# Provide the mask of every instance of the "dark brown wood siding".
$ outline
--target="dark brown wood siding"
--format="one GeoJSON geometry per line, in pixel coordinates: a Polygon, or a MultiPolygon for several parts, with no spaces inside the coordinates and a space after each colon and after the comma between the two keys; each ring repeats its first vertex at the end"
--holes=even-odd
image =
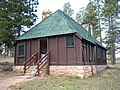
{"type": "Polygon", "coordinates": [[[57,57],[59,65],[66,65],[67,64],[66,53],[66,43],[65,36],[60,36],[59,35],[58,39],[57,43],[58,42],[57,44],[58,48],[57,46],[58,50],[58,59],[57,57]]]}
{"type": "Polygon", "coordinates": [[[23,65],[23,64],[25,61],[26,60],[32,55],[36,52],[38,51],[38,39],[34,39],[32,40],[18,41],[15,45],[15,54],[14,65],[23,65]],[[20,44],[21,43],[25,43],[25,56],[22,57],[18,57],[18,44],[20,44]]]}
{"type": "Polygon", "coordinates": [[[55,37],[50,37],[49,41],[49,45],[50,57],[50,65],[54,65],[58,64],[57,55],[57,38],[55,37]]]}
{"type": "Polygon", "coordinates": [[[75,48],[73,47],[67,47],[67,64],[70,65],[76,65],[76,54],[75,56],[76,52],[75,54],[75,48]]]}
{"type": "Polygon", "coordinates": [[[26,53],[25,51],[26,55],[26,61],[31,55],[31,51],[30,50],[31,46],[30,43],[31,41],[30,40],[26,40],[26,53]]]}
{"type": "Polygon", "coordinates": [[[105,55],[106,51],[106,50],[100,46],[98,45],[93,44],[83,39],[82,42],[82,59],[84,64],[87,65],[96,65],[94,64],[101,65],[106,65],[106,53],[105,55]]]}
{"type": "Polygon", "coordinates": [[[23,65],[24,61],[25,61],[25,57],[18,57],[17,65],[18,64],[19,65],[23,65]]]}
{"type": "Polygon", "coordinates": [[[30,44],[31,43],[30,49],[31,55],[32,55],[38,51],[38,39],[35,39],[31,40],[30,44]]]}
{"type": "Polygon", "coordinates": [[[81,65],[82,63],[82,43],[80,39],[80,37],[79,39],[76,35],[75,40],[76,53],[77,63],[76,61],[77,65],[81,65]]]}
{"type": "Polygon", "coordinates": [[[96,64],[95,59],[96,59],[95,55],[96,51],[95,50],[95,46],[93,44],[91,47],[92,58],[94,66],[96,64]]]}
{"type": "Polygon", "coordinates": [[[66,44],[66,35],[63,35],[59,36],[49,37],[49,44],[50,58],[50,65],[78,65],[82,64],[82,57],[81,48],[82,46],[81,41],[75,34],[74,37],[74,47],[67,47],[66,44]]]}
{"type": "MultiPolygon", "coordinates": [[[[101,48],[100,46],[96,46],[93,44],[87,41],[83,40],[81,40],[75,33],[74,35],[74,47],[67,47],[66,44],[66,35],[62,35],[58,36],[48,37],[47,42],[47,50],[50,51],[50,62],[49,60],[50,65],[86,65],[95,64],[102,65],[106,64],[106,55],[103,58],[103,52],[105,52],[105,55],[106,53],[105,49],[101,48]],[[84,44],[86,45],[83,45],[84,44]]],[[[18,41],[15,45],[15,57],[14,64],[17,65],[23,65],[24,61],[26,60],[32,55],[38,51],[40,52],[40,39],[31,39],[33,40],[18,41]],[[25,56],[23,57],[18,57],[18,44],[20,44],[21,43],[25,43],[25,56]]],[[[41,46],[42,49],[45,46],[41,46]]]]}
{"type": "Polygon", "coordinates": [[[18,44],[23,43],[25,43],[25,41],[20,41],[16,43],[15,46],[15,61],[14,65],[22,65],[22,64],[25,60],[25,56],[21,57],[18,57],[18,44]]]}
{"type": "Polygon", "coordinates": [[[106,50],[99,46],[97,46],[96,51],[96,56],[97,64],[100,65],[106,65],[107,64],[106,59],[106,50]]]}

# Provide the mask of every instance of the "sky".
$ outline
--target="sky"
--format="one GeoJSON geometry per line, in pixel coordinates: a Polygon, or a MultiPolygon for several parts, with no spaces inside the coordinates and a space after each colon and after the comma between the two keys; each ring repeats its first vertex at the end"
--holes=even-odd
{"type": "Polygon", "coordinates": [[[73,8],[74,10],[74,15],[77,14],[75,13],[79,11],[79,8],[84,7],[86,7],[89,2],[89,0],[39,0],[39,3],[36,14],[37,14],[39,19],[38,19],[36,23],[39,23],[42,19],[42,13],[44,10],[48,10],[48,8],[51,12],[52,10],[52,14],[53,13],[58,10],[58,9],[63,10],[64,3],[69,2],[70,2],[72,10],[73,8]]]}

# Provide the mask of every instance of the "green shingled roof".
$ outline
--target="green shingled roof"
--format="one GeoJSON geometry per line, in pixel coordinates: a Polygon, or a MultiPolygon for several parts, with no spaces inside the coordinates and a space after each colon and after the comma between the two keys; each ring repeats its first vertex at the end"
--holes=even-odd
{"type": "Polygon", "coordinates": [[[90,36],[92,37],[88,37],[88,32],[82,27],[83,26],[79,24],[67,15],[62,12],[61,10],[58,10],[46,19],[35,26],[29,30],[29,31],[22,35],[20,37],[16,39],[18,41],[19,40],[32,39],[36,38],[45,37],[59,35],[67,34],[72,33],[77,33],[80,37],[85,39],[86,40],[95,44],[97,44],[103,47],[101,43],[97,41],[94,37],[90,36]]]}

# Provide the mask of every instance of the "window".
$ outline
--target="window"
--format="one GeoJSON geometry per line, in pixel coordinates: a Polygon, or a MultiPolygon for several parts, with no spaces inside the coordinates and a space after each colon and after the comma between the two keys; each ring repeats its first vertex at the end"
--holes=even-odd
{"type": "Polygon", "coordinates": [[[70,34],[71,35],[66,35],[66,46],[69,47],[74,47],[74,35],[70,34]]]}
{"type": "Polygon", "coordinates": [[[25,54],[25,44],[23,43],[19,44],[18,45],[18,55],[19,57],[23,57],[25,54]]]}

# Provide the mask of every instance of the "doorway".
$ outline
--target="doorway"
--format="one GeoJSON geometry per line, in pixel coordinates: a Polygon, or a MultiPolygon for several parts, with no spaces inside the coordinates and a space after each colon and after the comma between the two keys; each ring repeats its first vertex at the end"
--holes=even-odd
{"type": "Polygon", "coordinates": [[[44,57],[47,52],[47,39],[41,39],[40,42],[40,58],[44,57]]]}

